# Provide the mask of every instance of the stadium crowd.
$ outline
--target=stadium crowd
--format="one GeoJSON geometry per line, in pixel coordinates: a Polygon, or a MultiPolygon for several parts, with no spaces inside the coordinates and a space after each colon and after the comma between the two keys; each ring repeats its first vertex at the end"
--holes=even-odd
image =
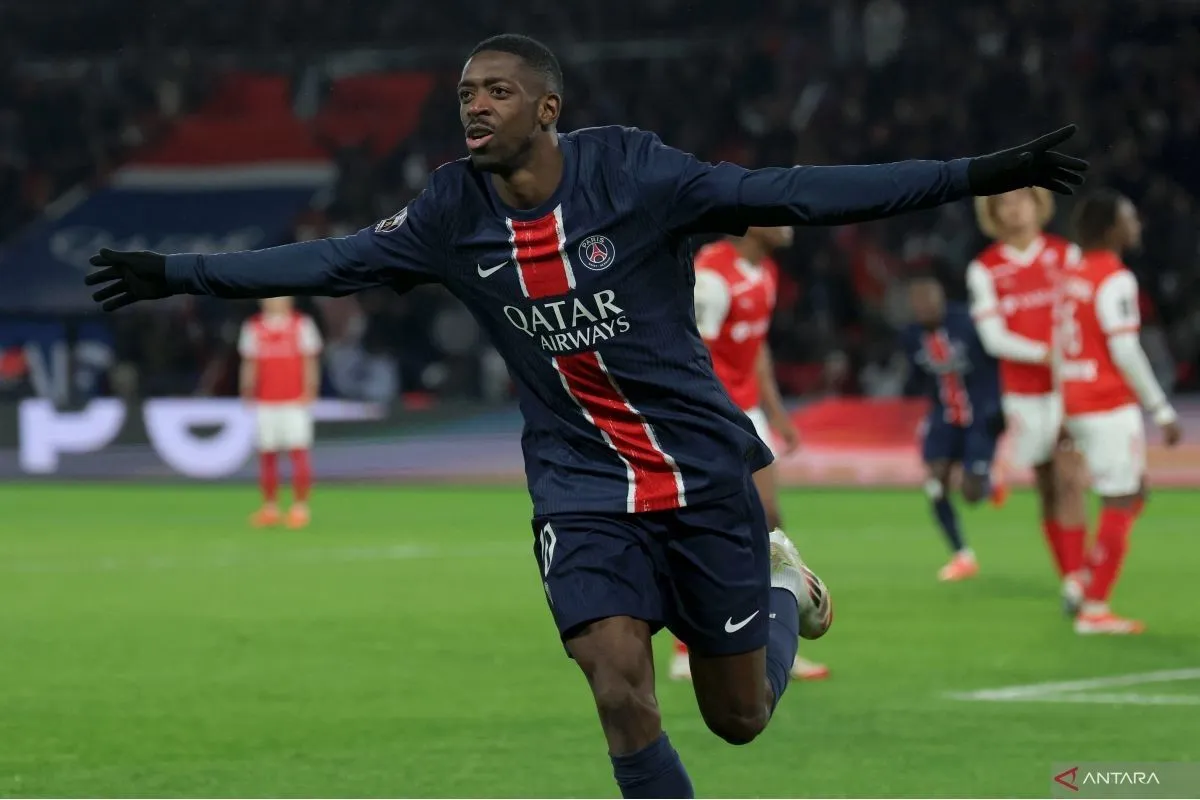
{"type": "MultiPolygon", "coordinates": [[[[559,48],[566,74],[565,128],[621,123],[657,131],[666,142],[711,159],[751,165],[856,163],[975,154],[1070,120],[1082,128],[1072,147],[1093,161],[1092,184],[1117,187],[1138,201],[1147,223],[1144,252],[1132,262],[1142,281],[1149,351],[1179,388],[1200,389],[1200,7],[1192,2],[1015,1],[975,6],[944,0],[773,0],[746,6],[719,0],[622,0],[601,5],[538,0],[515,6],[464,0],[427,4],[374,0],[355,3],[186,0],[172,4],[114,0],[94,15],[85,4],[48,0],[0,8],[0,142],[0,238],[16,232],[72,186],[92,183],[198,103],[224,64],[270,52],[290,71],[321,50],[423,47],[444,81],[432,95],[416,133],[380,161],[365,148],[344,147],[335,154],[340,176],[329,205],[296,221],[296,239],[348,232],[390,214],[418,191],[431,168],[463,154],[453,95],[454,62],[433,56],[434,45],[459,55],[479,38],[505,28],[528,32],[559,48]],[[690,54],[648,58],[644,49],[598,59],[575,59],[573,43],[635,39],[687,40],[690,54]],[[79,59],[79,53],[119,50],[118,58],[79,59]]],[[[780,260],[784,275],[772,342],[785,392],[891,394],[904,391],[904,375],[892,333],[905,316],[899,282],[911,270],[934,269],[961,295],[964,267],[983,242],[966,203],[882,223],[802,232],[780,260]]],[[[387,397],[397,389],[498,399],[505,394],[504,372],[471,318],[439,289],[423,289],[404,298],[381,292],[311,304],[330,346],[330,383],[344,396],[387,397]]],[[[132,313],[119,317],[118,359],[156,393],[228,393],[234,391],[236,328],[247,307],[187,301],[160,319],[132,313]],[[136,335],[148,324],[159,326],[164,336],[136,335]]],[[[1068,208],[1054,222],[1061,232],[1068,208]]]]}

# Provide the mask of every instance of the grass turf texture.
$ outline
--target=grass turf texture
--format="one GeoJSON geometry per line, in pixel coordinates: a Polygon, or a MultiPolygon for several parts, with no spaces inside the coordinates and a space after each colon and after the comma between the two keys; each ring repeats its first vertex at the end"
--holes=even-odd
{"type": "MultiPolygon", "coordinates": [[[[257,500],[253,488],[9,485],[0,490],[0,796],[618,796],[586,684],[557,642],[531,552],[528,500],[521,490],[317,487],[310,530],[250,531],[244,521],[257,500]]],[[[822,684],[793,684],[768,732],[748,748],[730,748],[705,730],[687,685],[659,680],[664,721],[702,796],[1047,796],[1051,762],[1200,760],[1200,705],[1114,705],[1110,695],[1126,693],[1200,697],[1200,680],[1104,689],[1104,702],[971,702],[945,697],[950,692],[1200,666],[1194,577],[1200,560],[1200,495],[1159,492],[1137,528],[1115,607],[1148,620],[1149,633],[1131,639],[1075,637],[1058,607],[1057,590],[1028,494],[1017,494],[1005,509],[965,512],[964,527],[982,562],[980,578],[960,585],[938,585],[933,574],[947,556],[929,521],[924,497],[913,492],[791,492],[783,500],[788,527],[836,596],[837,622],[827,638],[800,651],[832,665],[833,678],[822,684]]],[[[659,636],[660,675],[664,675],[670,640],[659,636]]]]}

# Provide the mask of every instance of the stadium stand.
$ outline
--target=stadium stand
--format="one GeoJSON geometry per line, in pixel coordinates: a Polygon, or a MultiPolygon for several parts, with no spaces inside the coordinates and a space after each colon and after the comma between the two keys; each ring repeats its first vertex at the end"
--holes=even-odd
{"type": "MultiPolygon", "coordinates": [[[[1189,3],[1004,2],[1002,11],[939,0],[828,0],[798,4],[777,0],[746,8],[708,0],[623,1],[594,7],[537,0],[520,8],[455,0],[427,5],[375,0],[358,3],[221,2],[222,13],[194,13],[201,0],[149,7],[143,0],[112,0],[102,11],[65,0],[4,3],[0,24],[9,57],[0,62],[0,239],[16,242],[75,195],[100,187],[125,163],[258,159],[265,153],[331,162],[338,176],[275,240],[302,239],[354,230],[394,211],[420,189],[431,168],[462,153],[451,88],[461,55],[475,40],[506,26],[546,38],[566,60],[567,127],[620,122],[658,131],[666,141],[707,157],[752,165],[883,161],[918,155],[946,157],[975,152],[1063,120],[1078,121],[1097,184],[1116,186],[1138,200],[1148,224],[1145,250],[1134,265],[1142,277],[1149,349],[1182,388],[1200,389],[1200,204],[1200,31],[1189,3]],[[690,27],[684,42],[669,23],[686,4],[690,27]],[[647,38],[681,45],[645,47],[647,38]]],[[[884,223],[805,233],[781,260],[785,273],[773,340],[782,384],[789,393],[894,394],[903,390],[891,333],[902,318],[896,281],[912,268],[933,266],[955,287],[980,240],[966,204],[884,223]]],[[[328,391],[350,397],[386,394],[385,386],[442,396],[503,397],[485,340],[446,293],[433,288],[405,298],[379,293],[313,304],[334,352],[356,367],[333,371],[328,391]]],[[[121,374],[153,377],[158,393],[219,394],[233,391],[233,332],[246,307],[182,301],[152,323],[172,332],[156,344],[122,350],[134,338],[119,333],[155,310],[114,320],[121,374]]],[[[0,275],[29,266],[5,259],[0,248],[0,275]]],[[[16,307],[9,312],[38,313],[37,302],[16,307]]]]}

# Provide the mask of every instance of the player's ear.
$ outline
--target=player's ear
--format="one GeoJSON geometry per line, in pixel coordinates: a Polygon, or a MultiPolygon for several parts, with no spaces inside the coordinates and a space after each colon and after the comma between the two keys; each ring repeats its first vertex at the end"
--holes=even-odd
{"type": "Polygon", "coordinates": [[[543,127],[548,128],[555,126],[559,118],[561,111],[561,96],[555,93],[551,92],[544,95],[541,99],[538,112],[539,122],[543,127]]]}

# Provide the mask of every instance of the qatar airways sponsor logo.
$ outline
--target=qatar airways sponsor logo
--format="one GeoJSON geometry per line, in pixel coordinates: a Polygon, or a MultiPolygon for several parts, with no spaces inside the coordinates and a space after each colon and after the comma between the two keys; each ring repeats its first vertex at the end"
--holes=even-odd
{"type": "Polygon", "coordinates": [[[623,308],[617,304],[614,290],[603,290],[586,297],[568,297],[551,301],[531,304],[523,307],[508,305],[503,308],[504,315],[513,326],[531,338],[536,339],[543,350],[558,353],[570,352],[589,348],[629,331],[631,326],[623,308]]]}
{"type": "Polygon", "coordinates": [[[1007,317],[1023,311],[1034,310],[1052,307],[1056,301],[1056,292],[1052,289],[1043,289],[1035,291],[1005,295],[999,299],[999,306],[1003,315],[1007,317]]]}

